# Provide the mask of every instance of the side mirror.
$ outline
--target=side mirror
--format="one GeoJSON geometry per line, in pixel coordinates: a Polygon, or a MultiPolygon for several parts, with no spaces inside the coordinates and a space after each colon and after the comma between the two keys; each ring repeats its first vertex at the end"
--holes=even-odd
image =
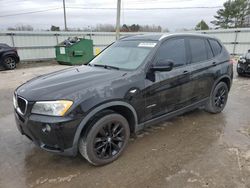
{"type": "Polygon", "coordinates": [[[169,60],[163,60],[165,61],[160,61],[155,65],[152,67],[151,66],[151,71],[155,72],[156,71],[164,72],[165,71],[171,71],[173,68],[174,62],[169,60]]]}

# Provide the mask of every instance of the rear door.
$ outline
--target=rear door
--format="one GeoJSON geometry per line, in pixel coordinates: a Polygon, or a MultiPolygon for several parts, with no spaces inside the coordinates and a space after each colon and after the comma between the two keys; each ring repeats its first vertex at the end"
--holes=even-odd
{"type": "Polygon", "coordinates": [[[187,45],[185,37],[178,37],[169,39],[162,43],[157,52],[153,64],[156,64],[162,60],[169,60],[174,62],[174,66],[172,70],[167,72],[161,72],[157,71],[153,74],[154,79],[146,79],[145,82],[146,87],[145,92],[146,106],[144,120],[147,120],[158,117],[162,115],[181,108],[185,105],[186,97],[188,94],[188,88],[190,76],[189,71],[187,66],[188,58],[187,49],[186,47],[187,45]]]}
{"type": "Polygon", "coordinates": [[[202,37],[190,37],[188,40],[189,52],[191,57],[191,61],[189,62],[190,72],[190,77],[192,85],[195,86],[192,95],[192,100],[190,100],[190,104],[191,103],[202,100],[210,95],[210,89],[212,86],[213,82],[213,78],[216,71],[215,69],[216,63],[213,58],[213,53],[211,49],[210,45],[207,39],[202,37]]]}

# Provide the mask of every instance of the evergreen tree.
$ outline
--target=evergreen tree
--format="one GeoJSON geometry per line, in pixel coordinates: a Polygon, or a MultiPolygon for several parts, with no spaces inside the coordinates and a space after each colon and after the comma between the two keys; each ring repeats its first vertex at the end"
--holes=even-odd
{"type": "Polygon", "coordinates": [[[235,0],[233,1],[229,0],[222,5],[224,6],[223,8],[218,10],[217,13],[218,14],[214,16],[216,20],[215,20],[211,22],[219,28],[230,28],[243,27],[246,25],[245,20],[248,15],[249,17],[250,12],[250,8],[248,0],[235,0]]]}
{"type": "Polygon", "coordinates": [[[204,20],[202,20],[196,25],[195,30],[209,30],[209,26],[207,24],[204,20]]]}

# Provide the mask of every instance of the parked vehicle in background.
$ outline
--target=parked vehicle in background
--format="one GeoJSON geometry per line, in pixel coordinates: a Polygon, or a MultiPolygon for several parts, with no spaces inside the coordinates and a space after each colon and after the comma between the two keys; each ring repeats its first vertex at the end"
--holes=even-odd
{"type": "Polygon", "coordinates": [[[205,107],[205,110],[211,113],[218,113],[222,111],[226,104],[233,77],[233,65],[230,60],[229,54],[223,45],[216,39],[206,35],[176,34],[159,35],[146,35],[123,38],[112,44],[97,56],[86,66],[74,67],[42,76],[27,82],[16,89],[13,98],[17,126],[21,133],[25,135],[41,148],[48,151],[73,156],[80,152],[82,156],[94,165],[104,165],[117,159],[124,150],[128,142],[130,135],[140,130],[146,126],[181,114],[199,107],[205,107]]]}
{"type": "Polygon", "coordinates": [[[19,63],[20,59],[19,57],[16,49],[7,45],[7,44],[0,43],[0,65],[1,65],[7,70],[11,70],[16,68],[16,64],[19,63]]]}
{"type": "Polygon", "coordinates": [[[243,56],[242,55],[238,61],[237,66],[237,72],[239,76],[248,75],[250,75],[250,48],[247,53],[243,56]]]}

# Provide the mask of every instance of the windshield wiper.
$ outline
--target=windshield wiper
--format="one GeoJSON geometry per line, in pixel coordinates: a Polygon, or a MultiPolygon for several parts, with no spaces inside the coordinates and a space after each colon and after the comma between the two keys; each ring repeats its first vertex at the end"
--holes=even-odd
{"type": "Polygon", "coordinates": [[[120,68],[118,67],[108,65],[96,64],[90,64],[97,67],[104,67],[106,69],[113,69],[120,70],[120,68]]]}

